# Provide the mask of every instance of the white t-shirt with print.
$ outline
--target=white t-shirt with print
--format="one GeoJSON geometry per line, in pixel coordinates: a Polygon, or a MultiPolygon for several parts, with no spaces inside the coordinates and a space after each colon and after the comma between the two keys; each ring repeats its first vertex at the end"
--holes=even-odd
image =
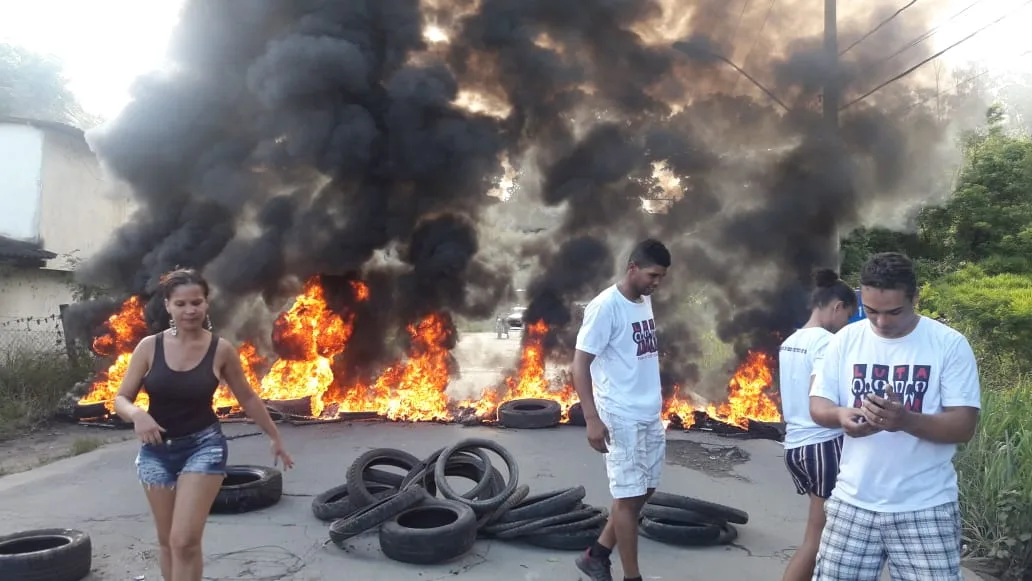
{"type": "MultiPolygon", "coordinates": [[[[876,335],[867,319],[846,326],[833,337],[826,350],[822,372],[815,383],[813,395],[824,397],[842,406],[859,408],[868,392],[882,395],[889,381],[908,409],[916,413],[937,414],[945,407],[967,406],[980,409],[980,386],[976,361],[969,343],[961,333],[930,318],[922,317],[915,329],[905,337],[890,340],[876,335]]],[[[839,474],[833,496],[854,506],[877,512],[899,512],[921,510],[958,500],[957,476],[952,462],[957,446],[923,440],[902,431],[877,433],[861,438],[845,437],[839,474]]]]}
{"type": "Polygon", "coordinates": [[[628,299],[613,285],[600,293],[586,306],[576,343],[577,349],[596,356],[590,367],[595,405],[610,414],[637,421],[657,420],[662,410],[662,397],[656,328],[650,297],[644,295],[639,303],[628,299]]]}
{"type": "Polygon", "coordinates": [[[812,419],[809,408],[811,381],[822,363],[826,347],[834,334],[820,326],[798,329],[781,344],[779,355],[779,382],[786,433],[784,441],[784,449],[792,449],[824,442],[839,437],[843,433],[841,429],[822,427],[812,419]]]}

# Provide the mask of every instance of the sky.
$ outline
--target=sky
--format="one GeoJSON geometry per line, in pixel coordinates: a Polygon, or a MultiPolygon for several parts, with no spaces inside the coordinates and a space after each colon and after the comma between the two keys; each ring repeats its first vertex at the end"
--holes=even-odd
{"type": "MultiPolygon", "coordinates": [[[[135,77],[161,66],[166,46],[184,0],[34,0],[30,2],[9,2],[5,3],[0,21],[0,41],[21,45],[35,51],[51,54],[63,60],[69,79],[69,85],[86,110],[107,118],[114,117],[128,101],[130,88],[135,77]]],[[[1032,19],[1032,3],[1028,0],[919,0],[936,6],[940,21],[973,3],[977,4],[961,17],[945,25],[930,41],[936,49],[944,48],[985,24],[1006,13],[1021,9],[943,56],[947,66],[958,66],[971,61],[979,61],[994,71],[1017,70],[1032,72],[1032,36],[1027,33],[1032,19]]],[[[907,2],[898,0],[901,7],[907,2]]]]}

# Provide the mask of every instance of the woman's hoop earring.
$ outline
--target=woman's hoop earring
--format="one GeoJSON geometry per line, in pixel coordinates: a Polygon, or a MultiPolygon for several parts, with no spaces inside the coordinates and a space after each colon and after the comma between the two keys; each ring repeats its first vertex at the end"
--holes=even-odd
{"type": "Polygon", "coordinates": [[[213,331],[213,325],[210,318],[210,315],[206,314],[205,323],[205,328],[210,331],[213,331]]]}
{"type": "Polygon", "coordinates": [[[174,318],[170,317],[169,321],[170,323],[170,327],[171,333],[174,337],[178,335],[178,331],[174,318]]]}

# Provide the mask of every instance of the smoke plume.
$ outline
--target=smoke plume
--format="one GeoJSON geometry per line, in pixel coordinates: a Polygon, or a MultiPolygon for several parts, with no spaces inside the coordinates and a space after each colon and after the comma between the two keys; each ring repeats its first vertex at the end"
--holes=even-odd
{"type": "MultiPolygon", "coordinates": [[[[633,242],[650,235],[665,241],[673,252],[673,267],[655,302],[668,382],[694,384],[700,377],[700,335],[710,328],[739,351],[762,347],[802,320],[810,271],[836,263],[835,237],[887,206],[902,214],[916,201],[942,135],[922,124],[920,109],[904,117],[892,112],[910,100],[922,76],[914,75],[843,111],[837,134],[822,120],[819,100],[824,83],[838,78],[845,102],[906,66],[881,57],[923,32],[927,18],[917,7],[844,55],[838,68],[821,49],[822,13],[801,0],[744,8],[737,2],[670,0],[253,0],[241,3],[191,0],[184,7],[164,71],[139,78],[131,102],[117,118],[87,136],[106,169],[132,186],[139,209],[80,274],[82,281],[149,298],[147,315],[155,329],[167,324],[160,298],[153,295],[160,274],[180,265],[203,269],[218,294],[213,317],[218,327],[243,334],[255,328],[249,301],[259,296],[273,314],[298,290],[297,281],[320,274],[336,309],[356,311],[355,332],[343,359],[354,373],[387,356],[389,331],[434,311],[485,319],[511,294],[513,270],[521,259],[537,263],[526,320],[548,322],[557,357],[567,353],[577,328],[572,303],[587,300],[622,273],[633,242]],[[529,207],[557,209],[559,218],[506,232],[503,206],[522,208],[507,215],[555,216],[529,207]],[[347,290],[352,279],[367,282],[372,299],[358,304],[347,290]],[[650,199],[660,212],[643,211],[643,199],[650,199]]],[[[873,28],[896,4],[881,0],[839,8],[840,47],[873,28]]],[[[919,46],[904,54],[908,65],[923,56],[919,46]]]]}

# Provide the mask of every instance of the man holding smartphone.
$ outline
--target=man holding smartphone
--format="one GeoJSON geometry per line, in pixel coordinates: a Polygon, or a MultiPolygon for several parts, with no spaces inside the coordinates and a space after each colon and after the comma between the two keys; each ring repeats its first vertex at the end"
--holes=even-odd
{"type": "Polygon", "coordinates": [[[892,579],[960,579],[961,526],[958,502],[957,476],[952,462],[957,445],[971,439],[979,419],[980,389],[976,360],[967,339],[956,330],[916,312],[917,281],[912,261],[900,253],[883,253],[872,256],[861,269],[861,297],[867,319],[844,327],[830,340],[809,401],[814,422],[830,428],[843,428],[845,435],[837,483],[826,505],[827,520],[821,539],[813,580],[877,581],[887,560],[892,579]]]}

